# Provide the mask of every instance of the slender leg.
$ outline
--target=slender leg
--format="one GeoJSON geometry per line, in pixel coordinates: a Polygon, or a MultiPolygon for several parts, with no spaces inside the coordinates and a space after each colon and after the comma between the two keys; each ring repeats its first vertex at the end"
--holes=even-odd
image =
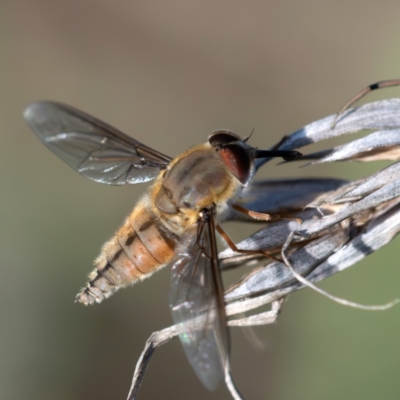
{"type": "Polygon", "coordinates": [[[232,250],[238,253],[242,254],[255,255],[264,256],[272,259],[276,261],[282,262],[283,261],[272,254],[264,250],[251,250],[239,249],[226,233],[221,227],[220,225],[217,225],[216,228],[219,233],[223,238],[231,249],[232,250]]]}
{"type": "Polygon", "coordinates": [[[233,209],[246,215],[253,219],[261,221],[275,221],[281,219],[296,220],[300,225],[303,221],[299,218],[293,217],[294,218],[286,217],[282,217],[278,215],[271,216],[269,214],[252,211],[238,204],[234,203],[231,206],[233,209]]]}
{"type": "MultiPolygon", "coordinates": [[[[275,261],[282,262],[282,259],[275,256],[269,252],[265,250],[251,250],[241,249],[237,247],[220,225],[216,225],[217,230],[224,239],[230,248],[234,251],[241,254],[255,255],[259,255],[267,257],[272,259],[275,261]]],[[[281,219],[292,219],[296,220],[301,225],[301,219],[297,218],[282,218],[278,215],[271,216],[271,215],[265,213],[261,213],[249,210],[242,206],[235,203],[231,205],[233,209],[246,215],[253,219],[261,221],[273,221],[281,219]]]]}
{"type": "Polygon", "coordinates": [[[400,86],[400,79],[394,79],[390,80],[380,81],[370,85],[365,88],[345,104],[338,112],[334,120],[331,125],[332,130],[336,126],[337,122],[342,114],[351,106],[360,99],[369,93],[375,90],[390,87],[400,86]]]}
{"type": "Polygon", "coordinates": [[[262,221],[271,221],[280,219],[279,215],[272,216],[268,214],[264,213],[260,213],[258,212],[252,211],[238,204],[234,203],[231,205],[233,209],[246,215],[254,219],[262,221]]]}

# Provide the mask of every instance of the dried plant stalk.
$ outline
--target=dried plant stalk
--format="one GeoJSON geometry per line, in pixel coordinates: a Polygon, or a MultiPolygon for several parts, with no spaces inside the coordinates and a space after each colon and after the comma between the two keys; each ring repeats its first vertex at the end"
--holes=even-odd
{"type": "MultiPolygon", "coordinates": [[[[288,294],[320,281],[351,266],[391,241],[400,232],[400,163],[395,163],[368,177],[351,182],[339,179],[325,178],[314,179],[306,178],[279,180],[257,181],[242,191],[240,205],[257,212],[275,214],[288,218],[271,222],[254,234],[236,245],[240,249],[266,251],[279,254],[284,248],[286,261],[275,261],[254,255],[245,255],[226,249],[219,254],[222,269],[244,264],[257,263],[258,268],[254,269],[225,292],[226,310],[229,326],[254,326],[276,322],[283,300],[288,294]],[[243,315],[266,304],[271,304],[271,310],[249,316],[243,315]],[[301,224],[292,218],[301,218],[301,224]],[[297,274],[298,280],[293,274],[293,270],[297,274]]],[[[396,160],[400,155],[400,99],[390,99],[367,104],[344,111],[338,119],[333,115],[312,123],[284,138],[274,149],[293,150],[327,139],[364,130],[372,131],[362,138],[337,147],[306,155],[302,158],[314,163],[346,161],[396,160]]],[[[151,335],[137,364],[128,400],[135,399],[151,356],[155,349],[181,333],[181,327],[174,325],[151,335]]],[[[226,384],[234,399],[241,398],[233,383],[229,371],[226,371],[226,384]]],[[[225,220],[243,219],[243,215],[230,208],[224,216],[225,220]]],[[[257,160],[256,168],[260,168],[267,160],[257,160]]],[[[393,301],[384,307],[393,306],[393,301]]]]}

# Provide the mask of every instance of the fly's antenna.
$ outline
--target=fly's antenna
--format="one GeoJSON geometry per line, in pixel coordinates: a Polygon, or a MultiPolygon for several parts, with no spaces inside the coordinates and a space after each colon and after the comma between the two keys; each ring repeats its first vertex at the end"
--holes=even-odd
{"type": "Polygon", "coordinates": [[[245,143],[250,139],[254,132],[255,128],[253,128],[249,136],[245,137],[242,141],[244,142],[242,143],[245,143]]]}

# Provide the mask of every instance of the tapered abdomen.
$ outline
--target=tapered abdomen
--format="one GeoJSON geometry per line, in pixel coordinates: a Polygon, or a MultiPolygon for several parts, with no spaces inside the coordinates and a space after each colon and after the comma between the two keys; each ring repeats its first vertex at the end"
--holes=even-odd
{"type": "Polygon", "coordinates": [[[139,203],[113,238],[104,245],[101,254],[95,262],[96,268],[89,276],[89,281],[87,285],[77,296],[76,300],[86,305],[101,301],[108,297],[118,289],[148,277],[157,270],[170,262],[174,255],[175,245],[187,229],[197,223],[201,210],[213,204],[225,204],[227,200],[233,197],[240,185],[239,181],[230,173],[213,147],[209,143],[189,149],[170,163],[166,169],[156,179],[149,191],[139,203]]]}
{"type": "Polygon", "coordinates": [[[117,290],[135,282],[146,278],[169,262],[174,255],[174,249],[177,238],[151,213],[145,205],[139,203],[112,239],[105,244],[100,255],[95,262],[96,268],[89,276],[89,281],[86,287],[76,296],[76,301],[86,305],[100,302],[111,295],[117,290]]]}

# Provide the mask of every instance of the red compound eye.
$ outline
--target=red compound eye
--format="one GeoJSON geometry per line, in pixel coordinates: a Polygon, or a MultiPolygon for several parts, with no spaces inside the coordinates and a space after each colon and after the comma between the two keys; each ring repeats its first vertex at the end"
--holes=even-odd
{"type": "Polygon", "coordinates": [[[253,162],[254,154],[249,151],[249,149],[254,150],[243,141],[238,135],[233,132],[225,130],[219,130],[212,133],[209,138],[209,142],[216,150],[219,154],[222,160],[229,170],[241,183],[246,184],[249,180],[253,171],[253,162]]]}
{"type": "Polygon", "coordinates": [[[249,179],[251,175],[252,169],[252,162],[250,157],[247,151],[242,147],[238,144],[231,143],[219,149],[218,152],[222,160],[229,170],[241,183],[246,184],[249,179]]]}

